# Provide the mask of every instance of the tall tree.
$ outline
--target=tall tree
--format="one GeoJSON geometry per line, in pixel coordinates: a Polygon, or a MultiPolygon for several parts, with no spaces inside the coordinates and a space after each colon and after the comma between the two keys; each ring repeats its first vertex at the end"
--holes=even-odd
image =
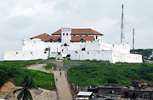
{"type": "Polygon", "coordinates": [[[30,89],[35,88],[33,89],[38,89],[35,85],[32,79],[33,78],[29,78],[28,75],[26,75],[21,83],[22,88],[17,89],[13,91],[13,95],[14,94],[18,91],[22,91],[18,94],[17,99],[20,100],[22,97],[22,100],[29,100],[27,99],[33,100],[32,97],[32,96],[29,90],[30,89]]]}

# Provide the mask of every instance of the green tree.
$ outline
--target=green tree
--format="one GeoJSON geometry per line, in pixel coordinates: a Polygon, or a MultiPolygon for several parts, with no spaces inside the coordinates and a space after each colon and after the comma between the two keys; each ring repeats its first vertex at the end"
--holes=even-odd
{"type": "Polygon", "coordinates": [[[27,74],[24,78],[24,79],[21,83],[22,88],[14,90],[13,93],[14,94],[18,91],[22,91],[18,94],[17,99],[20,100],[22,97],[22,100],[29,100],[27,99],[33,100],[32,97],[32,96],[29,90],[30,89],[35,88],[33,89],[38,89],[35,85],[31,77],[30,79],[27,74]]]}

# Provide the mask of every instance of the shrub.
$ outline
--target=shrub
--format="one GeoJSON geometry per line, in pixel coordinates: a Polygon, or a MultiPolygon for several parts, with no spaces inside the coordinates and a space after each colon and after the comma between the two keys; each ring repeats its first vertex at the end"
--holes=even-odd
{"type": "Polygon", "coordinates": [[[46,69],[52,69],[53,66],[55,71],[56,69],[56,64],[52,63],[50,63],[46,65],[45,68],[46,69]]]}

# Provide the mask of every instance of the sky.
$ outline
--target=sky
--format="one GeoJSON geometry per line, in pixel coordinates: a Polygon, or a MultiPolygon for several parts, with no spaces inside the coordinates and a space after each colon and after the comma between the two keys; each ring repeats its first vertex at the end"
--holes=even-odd
{"type": "Polygon", "coordinates": [[[32,37],[44,33],[51,34],[58,30],[62,27],[79,28],[90,28],[103,34],[103,40],[110,43],[118,43],[122,40],[120,39],[121,29],[121,20],[122,4],[124,4],[124,28],[123,32],[125,36],[124,42],[130,44],[130,48],[132,49],[132,40],[133,36],[132,33],[133,27],[135,30],[135,49],[141,48],[142,49],[153,48],[153,35],[152,37],[153,31],[153,8],[152,3],[153,5],[153,0],[0,0],[0,61],[4,59],[4,52],[8,50],[11,51],[18,50],[22,50],[22,39],[26,39],[28,40],[32,37]]]}

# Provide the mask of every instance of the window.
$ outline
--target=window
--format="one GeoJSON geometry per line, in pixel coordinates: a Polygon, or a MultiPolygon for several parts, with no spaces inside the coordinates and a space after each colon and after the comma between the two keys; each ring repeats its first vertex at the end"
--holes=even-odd
{"type": "Polygon", "coordinates": [[[68,36],[68,33],[65,34],[68,36]]]}
{"type": "Polygon", "coordinates": [[[54,41],[50,38],[49,42],[50,42],[54,41]]]}
{"type": "Polygon", "coordinates": [[[99,36],[96,36],[96,40],[98,37],[99,36]]]}
{"type": "Polygon", "coordinates": [[[61,42],[61,41],[60,37],[57,41],[61,42]]]}
{"type": "Polygon", "coordinates": [[[65,34],[66,33],[63,33],[63,37],[65,34]]]}

